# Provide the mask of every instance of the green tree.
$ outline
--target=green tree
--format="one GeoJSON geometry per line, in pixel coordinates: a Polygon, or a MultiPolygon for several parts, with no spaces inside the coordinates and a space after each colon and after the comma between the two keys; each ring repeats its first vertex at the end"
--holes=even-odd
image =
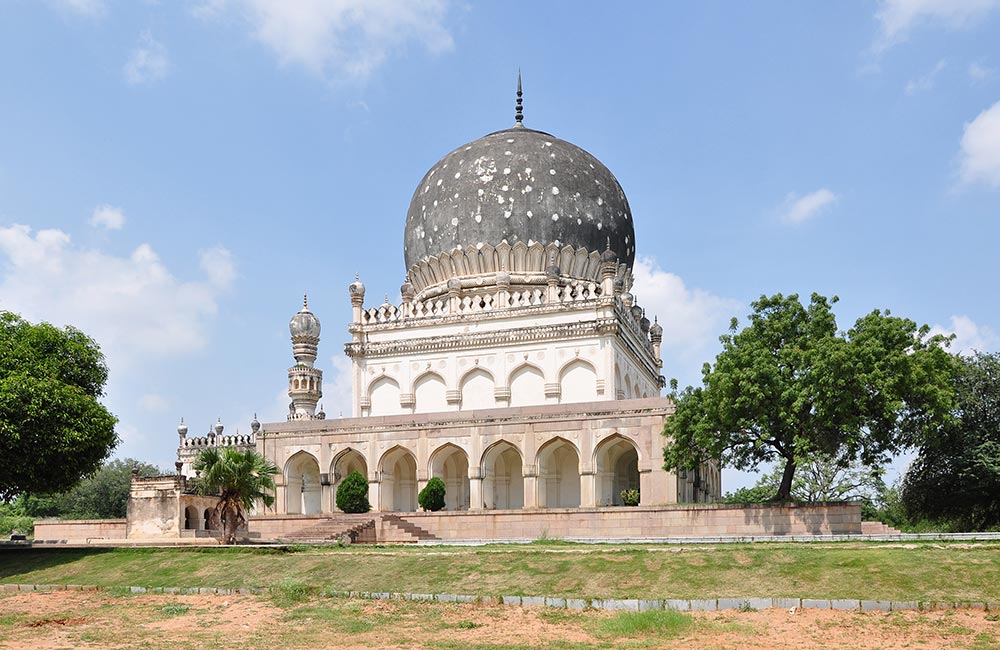
{"type": "Polygon", "coordinates": [[[371,508],[368,496],[369,487],[367,479],[359,471],[352,471],[339,485],[336,492],[336,506],[345,513],[367,513],[371,508]]]}
{"type": "Polygon", "coordinates": [[[223,541],[227,544],[236,544],[236,532],[239,527],[246,524],[246,514],[258,501],[269,507],[274,501],[275,482],[272,475],[279,473],[277,467],[254,450],[240,451],[230,447],[212,447],[204,450],[199,454],[193,466],[199,474],[194,483],[196,489],[201,495],[218,496],[219,500],[214,510],[213,519],[223,524],[223,541]]]}
{"type": "Polygon", "coordinates": [[[21,493],[55,493],[69,488],[85,476],[94,472],[118,442],[114,429],[117,420],[98,400],[102,395],[109,374],[100,348],[91,338],[71,327],[60,329],[46,323],[30,324],[11,312],[0,312],[0,498],[5,500],[21,493]]]}
{"type": "Polygon", "coordinates": [[[439,511],[445,507],[445,499],[446,487],[444,481],[438,477],[432,477],[418,495],[418,504],[426,511],[439,511]]]}
{"type": "Polygon", "coordinates": [[[904,477],[901,498],[905,511],[911,520],[929,519],[949,522],[954,530],[983,530],[1000,527],[1000,353],[981,354],[957,359],[958,370],[954,382],[956,393],[956,418],[923,445],[904,477]]]}
{"type": "Polygon", "coordinates": [[[20,503],[25,514],[32,517],[58,517],[80,519],[122,518],[126,516],[127,503],[130,491],[132,470],[136,469],[140,476],[157,476],[160,472],[158,468],[150,464],[128,458],[123,460],[117,459],[106,462],[91,476],[85,478],[68,491],[54,495],[21,495],[14,503],[20,503]]]}
{"type": "Polygon", "coordinates": [[[954,365],[944,348],[947,338],[929,335],[928,327],[876,310],[858,319],[851,330],[839,333],[830,304],[837,302],[814,293],[806,306],[794,295],[776,295],[754,301],[749,325],[741,331],[734,317],[729,333],[720,337],[723,347],[713,367],[705,364],[702,386],[673,392],[677,413],[666,421],[664,432],[669,438],[665,450],[665,467],[692,469],[705,459],[720,458],[723,464],[754,471],[763,463],[780,461],[782,474],[774,498],[784,501],[790,500],[797,465],[816,454],[825,454],[843,468],[857,461],[868,468],[886,463],[892,455],[933,433],[947,419],[953,396],[950,380],[954,365]]]}
{"type": "MultiPolygon", "coordinates": [[[[800,461],[792,483],[790,498],[794,502],[811,503],[834,501],[858,501],[871,504],[887,489],[882,478],[884,471],[882,467],[866,467],[858,463],[842,467],[834,457],[818,454],[800,461]]],[[[725,496],[723,500],[729,503],[758,503],[769,501],[777,493],[784,471],[783,466],[778,464],[769,472],[760,476],[755,485],[725,496]]]]}

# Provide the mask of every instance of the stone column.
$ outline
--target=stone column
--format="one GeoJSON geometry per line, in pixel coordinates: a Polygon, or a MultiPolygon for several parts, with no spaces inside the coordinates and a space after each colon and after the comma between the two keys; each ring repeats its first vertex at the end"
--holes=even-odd
{"type": "Polygon", "coordinates": [[[481,475],[481,470],[479,466],[470,467],[468,472],[469,478],[470,501],[469,510],[484,510],[483,489],[483,481],[481,475]]]}
{"type": "Polygon", "coordinates": [[[369,493],[368,498],[373,511],[381,512],[381,501],[380,497],[381,485],[377,472],[369,474],[369,493]]]}
{"type": "Polygon", "coordinates": [[[584,469],[580,474],[580,507],[597,507],[596,476],[593,469],[584,469]]]}
{"type": "Polygon", "coordinates": [[[524,509],[534,509],[538,508],[537,493],[537,484],[538,478],[534,470],[526,470],[523,474],[524,498],[524,509]]]}

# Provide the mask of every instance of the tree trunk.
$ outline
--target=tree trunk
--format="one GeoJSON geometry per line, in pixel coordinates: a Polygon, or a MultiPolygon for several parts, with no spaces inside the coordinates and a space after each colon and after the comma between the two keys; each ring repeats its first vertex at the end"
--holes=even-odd
{"type": "Polygon", "coordinates": [[[233,508],[227,508],[225,515],[224,533],[225,535],[225,544],[230,545],[236,543],[236,534],[237,516],[233,508]]]}
{"type": "Polygon", "coordinates": [[[784,502],[791,501],[791,492],[792,482],[796,466],[794,458],[787,458],[778,491],[774,498],[775,501],[784,502]]]}

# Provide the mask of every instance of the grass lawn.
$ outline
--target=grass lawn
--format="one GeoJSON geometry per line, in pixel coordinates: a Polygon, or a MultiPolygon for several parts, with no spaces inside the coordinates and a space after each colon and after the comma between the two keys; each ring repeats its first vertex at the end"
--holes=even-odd
{"type": "Polygon", "coordinates": [[[1000,543],[915,543],[763,544],[683,546],[613,546],[548,543],[523,546],[451,547],[334,547],[162,549],[85,549],[47,548],[0,551],[0,583],[59,584],[89,584],[106,586],[270,588],[303,589],[311,595],[327,591],[385,591],[411,593],[447,593],[485,596],[518,595],[582,598],[643,598],[792,597],[846,599],[1000,602],[1000,543]]]}

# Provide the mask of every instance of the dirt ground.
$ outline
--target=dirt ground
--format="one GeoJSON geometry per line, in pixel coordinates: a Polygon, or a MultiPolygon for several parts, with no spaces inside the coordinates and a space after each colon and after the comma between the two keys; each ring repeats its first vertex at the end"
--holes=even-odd
{"type": "Polygon", "coordinates": [[[738,648],[742,650],[836,648],[889,650],[898,648],[1000,650],[1000,614],[970,610],[880,613],[775,609],[746,612],[700,612],[678,617],[679,626],[644,628],[615,613],[485,605],[352,600],[316,597],[280,604],[264,596],[178,595],[133,595],[102,592],[31,592],[0,595],[0,648],[43,650],[86,647],[115,648],[237,647],[270,649],[307,647],[342,648],[619,648],[738,648]],[[624,628],[607,627],[624,619],[624,628]]]}

